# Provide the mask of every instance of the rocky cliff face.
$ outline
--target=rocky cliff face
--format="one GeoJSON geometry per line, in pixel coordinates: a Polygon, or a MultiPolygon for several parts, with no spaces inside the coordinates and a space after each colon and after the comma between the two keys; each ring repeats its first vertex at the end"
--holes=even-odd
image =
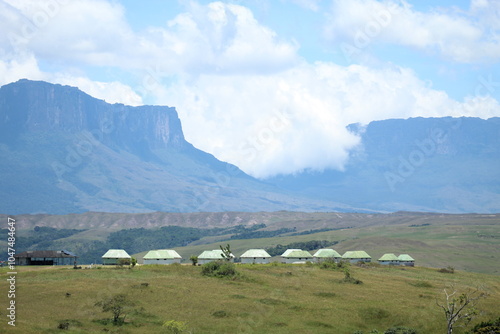
{"type": "Polygon", "coordinates": [[[88,211],[119,212],[140,212],[155,211],[188,212],[204,211],[317,210],[338,207],[336,203],[313,200],[288,195],[277,188],[259,181],[245,174],[235,166],[218,160],[211,155],[195,148],[184,139],[180,121],[174,108],[155,106],[130,107],[119,104],[112,105],[87,95],[76,88],[26,80],[21,80],[0,88],[0,213],[12,214],[25,213],[74,213],[88,211]]]}
{"type": "Polygon", "coordinates": [[[9,143],[20,134],[26,131],[31,132],[56,132],[76,133],[84,131],[89,132],[100,141],[113,147],[123,146],[133,149],[152,149],[170,147],[182,147],[187,144],[184,138],[179,118],[174,108],[159,106],[146,106],[134,107],[117,104],[112,105],[101,100],[95,99],[74,87],[64,86],[26,80],[21,80],[15,83],[0,87],[0,108],[2,112],[0,120],[0,131],[4,134],[0,139],[3,143],[9,143]]]}

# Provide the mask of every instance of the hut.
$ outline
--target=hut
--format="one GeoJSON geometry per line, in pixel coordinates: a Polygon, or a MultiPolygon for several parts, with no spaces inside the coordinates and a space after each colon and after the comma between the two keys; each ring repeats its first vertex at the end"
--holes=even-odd
{"type": "Polygon", "coordinates": [[[331,259],[332,261],[339,262],[342,257],[338,252],[332,249],[319,249],[313,256],[314,260],[319,263],[324,260],[331,259]]]}
{"type": "Polygon", "coordinates": [[[166,264],[181,263],[182,257],[174,250],[168,250],[152,250],[147,253],[143,258],[143,264],[166,264]]]}
{"type": "Polygon", "coordinates": [[[102,257],[102,261],[103,265],[118,265],[127,260],[130,261],[131,257],[125,250],[121,249],[109,249],[102,257]]]}
{"type": "Polygon", "coordinates": [[[289,249],[282,254],[282,263],[304,263],[308,261],[312,261],[313,257],[308,251],[304,251],[299,249],[293,249],[291,250],[289,249]]]}
{"type": "Polygon", "coordinates": [[[371,262],[371,256],[369,255],[364,251],[346,251],[342,257],[342,259],[351,262],[349,263],[367,262],[371,262]]]}
{"type": "Polygon", "coordinates": [[[379,264],[384,265],[399,265],[400,263],[399,259],[398,258],[395,254],[391,253],[386,253],[388,254],[384,254],[381,258],[378,259],[379,264]]]}
{"type": "MultiPolygon", "coordinates": [[[[220,250],[204,251],[198,256],[198,264],[202,265],[209,262],[221,260],[225,260],[223,254],[222,250],[218,249],[220,250]]],[[[231,257],[230,262],[234,262],[234,256],[231,252],[231,257]]]]}
{"type": "Polygon", "coordinates": [[[76,265],[77,257],[76,255],[68,251],[64,250],[30,250],[14,255],[16,265],[76,265]]]}
{"type": "Polygon", "coordinates": [[[249,249],[240,256],[241,260],[241,263],[252,263],[265,264],[269,263],[269,259],[272,257],[268,254],[268,252],[263,249],[249,249]]]}
{"type": "Polygon", "coordinates": [[[415,261],[410,255],[406,254],[402,254],[398,256],[399,263],[400,265],[409,266],[413,266],[415,265],[415,261]]]}

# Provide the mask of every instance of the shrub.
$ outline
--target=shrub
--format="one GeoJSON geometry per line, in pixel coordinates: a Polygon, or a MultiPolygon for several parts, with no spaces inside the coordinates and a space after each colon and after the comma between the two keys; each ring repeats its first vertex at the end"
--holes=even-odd
{"type": "Polygon", "coordinates": [[[122,258],[124,259],[119,259],[117,263],[118,268],[119,267],[122,267],[126,265],[127,265],[127,266],[131,264],[131,260],[130,259],[122,258]]]}
{"type": "Polygon", "coordinates": [[[317,321],[311,321],[307,322],[307,325],[314,327],[321,328],[333,328],[333,326],[329,324],[323,322],[317,321]]]}
{"type": "Polygon", "coordinates": [[[432,288],[433,286],[433,285],[425,281],[419,281],[417,282],[410,282],[409,284],[416,287],[427,288],[432,288]]]}
{"type": "Polygon", "coordinates": [[[500,333],[500,317],[496,319],[480,323],[475,325],[469,333],[472,334],[493,334],[500,333]]]}
{"type": "Polygon", "coordinates": [[[373,307],[367,307],[369,308],[364,308],[360,310],[359,309],[359,314],[363,319],[370,320],[380,320],[389,317],[390,313],[386,310],[381,308],[373,307]]]}
{"type": "Polygon", "coordinates": [[[111,297],[103,299],[95,304],[95,306],[101,307],[103,312],[111,312],[113,315],[112,323],[115,325],[122,325],[125,321],[126,313],[129,309],[134,303],[128,299],[126,295],[122,294],[118,294],[111,297]]]}
{"type": "Polygon", "coordinates": [[[356,284],[360,284],[364,283],[360,280],[356,279],[355,278],[351,276],[349,267],[347,265],[345,268],[344,266],[344,271],[345,277],[339,281],[341,282],[339,283],[347,283],[356,284]]]}
{"type": "Polygon", "coordinates": [[[453,274],[455,271],[454,267],[450,266],[445,267],[447,268],[442,268],[438,270],[438,272],[445,273],[449,273],[453,274]]]}
{"type": "Polygon", "coordinates": [[[216,277],[234,277],[238,275],[234,264],[230,262],[222,261],[214,261],[207,263],[202,266],[202,275],[216,277]]]}
{"type": "Polygon", "coordinates": [[[396,326],[398,327],[392,327],[383,332],[385,333],[383,334],[416,334],[418,333],[417,330],[411,328],[400,326],[396,326]]]}
{"type": "Polygon", "coordinates": [[[171,320],[164,323],[163,323],[162,327],[166,327],[164,328],[171,333],[176,334],[180,334],[186,332],[187,332],[188,328],[186,323],[182,321],[179,321],[171,320]]]}
{"type": "Polygon", "coordinates": [[[198,262],[198,256],[195,255],[191,255],[190,258],[189,258],[192,263],[193,266],[196,266],[198,262]]]}
{"type": "Polygon", "coordinates": [[[320,262],[319,267],[322,269],[336,269],[338,266],[334,259],[332,258],[328,258],[320,262]]]}
{"type": "Polygon", "coordinates": [[[213,312],[212,315],[213,316],[217,318],[222,318],[227,317],[229,316],[227,312],[223,310],[220,310],[213,312]]]}

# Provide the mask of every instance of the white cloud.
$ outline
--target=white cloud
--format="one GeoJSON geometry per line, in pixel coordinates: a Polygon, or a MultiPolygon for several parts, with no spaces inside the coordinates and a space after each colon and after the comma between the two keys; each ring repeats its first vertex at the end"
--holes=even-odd
{"type": "Polygon", "coordinates": [[[105,100],[109,103],[121,103],[135,106],[142,105],[142,98],[128,86],[119,82],[101,82],[90,80],[89,78],[66,73],[49,73],[41,71],[37,61],[33,55],[25,55],[16,60],[4,61],[0,60],[0,86],[26,78],[32,80],[41,80],[49,82],[68,85],[77,87],[88,94],[94,97],[105,100]]]}
{"type": "Polygon", "coordinates": [[[30,0],[19,1],[0,2],[0,6],[4,11],[0,16],[4,19],[1,27],[7,36],[14,36],[14,42],[0,39],[1,46],[12,51],[22,50],[34,53],[37,58],[73,65],[113,66],[130,69],[142,69],[145,65],[161,66],[165,74],[212,72],[273,72],[292,66],[298,59],[296,52],[298,45],[292,41],[281,41],[273,31],[258,23],[251,11],[243,6],[214,2],[204,6],[191,2],[187,12],[180,14],[163,26],[150,28],[140,32],[133,32],[126,21],[124,9],[119,3],[97,0],[51,1],[54,5],[48,7],[45,2],[30,0]]]}
{"type": "Polygon", "coordinates": [[[371,121],[392,118],[458,116],[469,116],[480,115],[485,118],[500,114],[500,106],[496,100],[485,96],[470,97],[463,104],[453,100],[444,92],[431,89],[410,70],[397,67],[374,69],[358,65],[344,67],[329,63],[304,64],[272,76],[265,75],[227,76],[210,74],[165,88],[159,97],[159,102],[176,106],[182,120],[186,138],[196,146],[238,166],[251,175],[262,178],[282,173],[293,173],[308,169],[321,170],[328,168],[342,169],[349,156],[349,151],[358,144],[359,139],[345,129],[348,124],[358,122],[366,124],[371,121]]]}
{"type": "Polygon", "coordinates": [[[500,2],[483,0],[472,1],[469,12],[464,12],[452,7],[447,9],[440,8],[427,12],[420,12],[414,9],[404,1],[346,0],[335,0],[331,10],[328,15],[328,22],[325,27],[325,36],[331,41],[337,43],[346,43],[359,49],[363,49],[374,41],[406,46],[440,54],[447,59],[461,63],[491,62],[500,60],[500,2]]]}

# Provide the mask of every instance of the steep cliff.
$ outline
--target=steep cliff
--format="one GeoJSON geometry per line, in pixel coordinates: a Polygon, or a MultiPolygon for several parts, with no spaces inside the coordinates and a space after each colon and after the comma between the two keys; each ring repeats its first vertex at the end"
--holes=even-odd
{"type": "Polygon", "coordinates": [[[321,210],[332,208],[352,210],[347,206],[291,196],[270,185],[248,176],[235,166],[218,160],[211,155],[197,149],[185,140],[179,118],[174,108],[155,106],[130,107],[119,104],[112,105],[89,96],[76,88],[26,80],[0,87],[0,212],[9,214],[26,213],[66,213],[90,211],[121,212],[170,211],[176,212],[244,210],[321,210]]]}

